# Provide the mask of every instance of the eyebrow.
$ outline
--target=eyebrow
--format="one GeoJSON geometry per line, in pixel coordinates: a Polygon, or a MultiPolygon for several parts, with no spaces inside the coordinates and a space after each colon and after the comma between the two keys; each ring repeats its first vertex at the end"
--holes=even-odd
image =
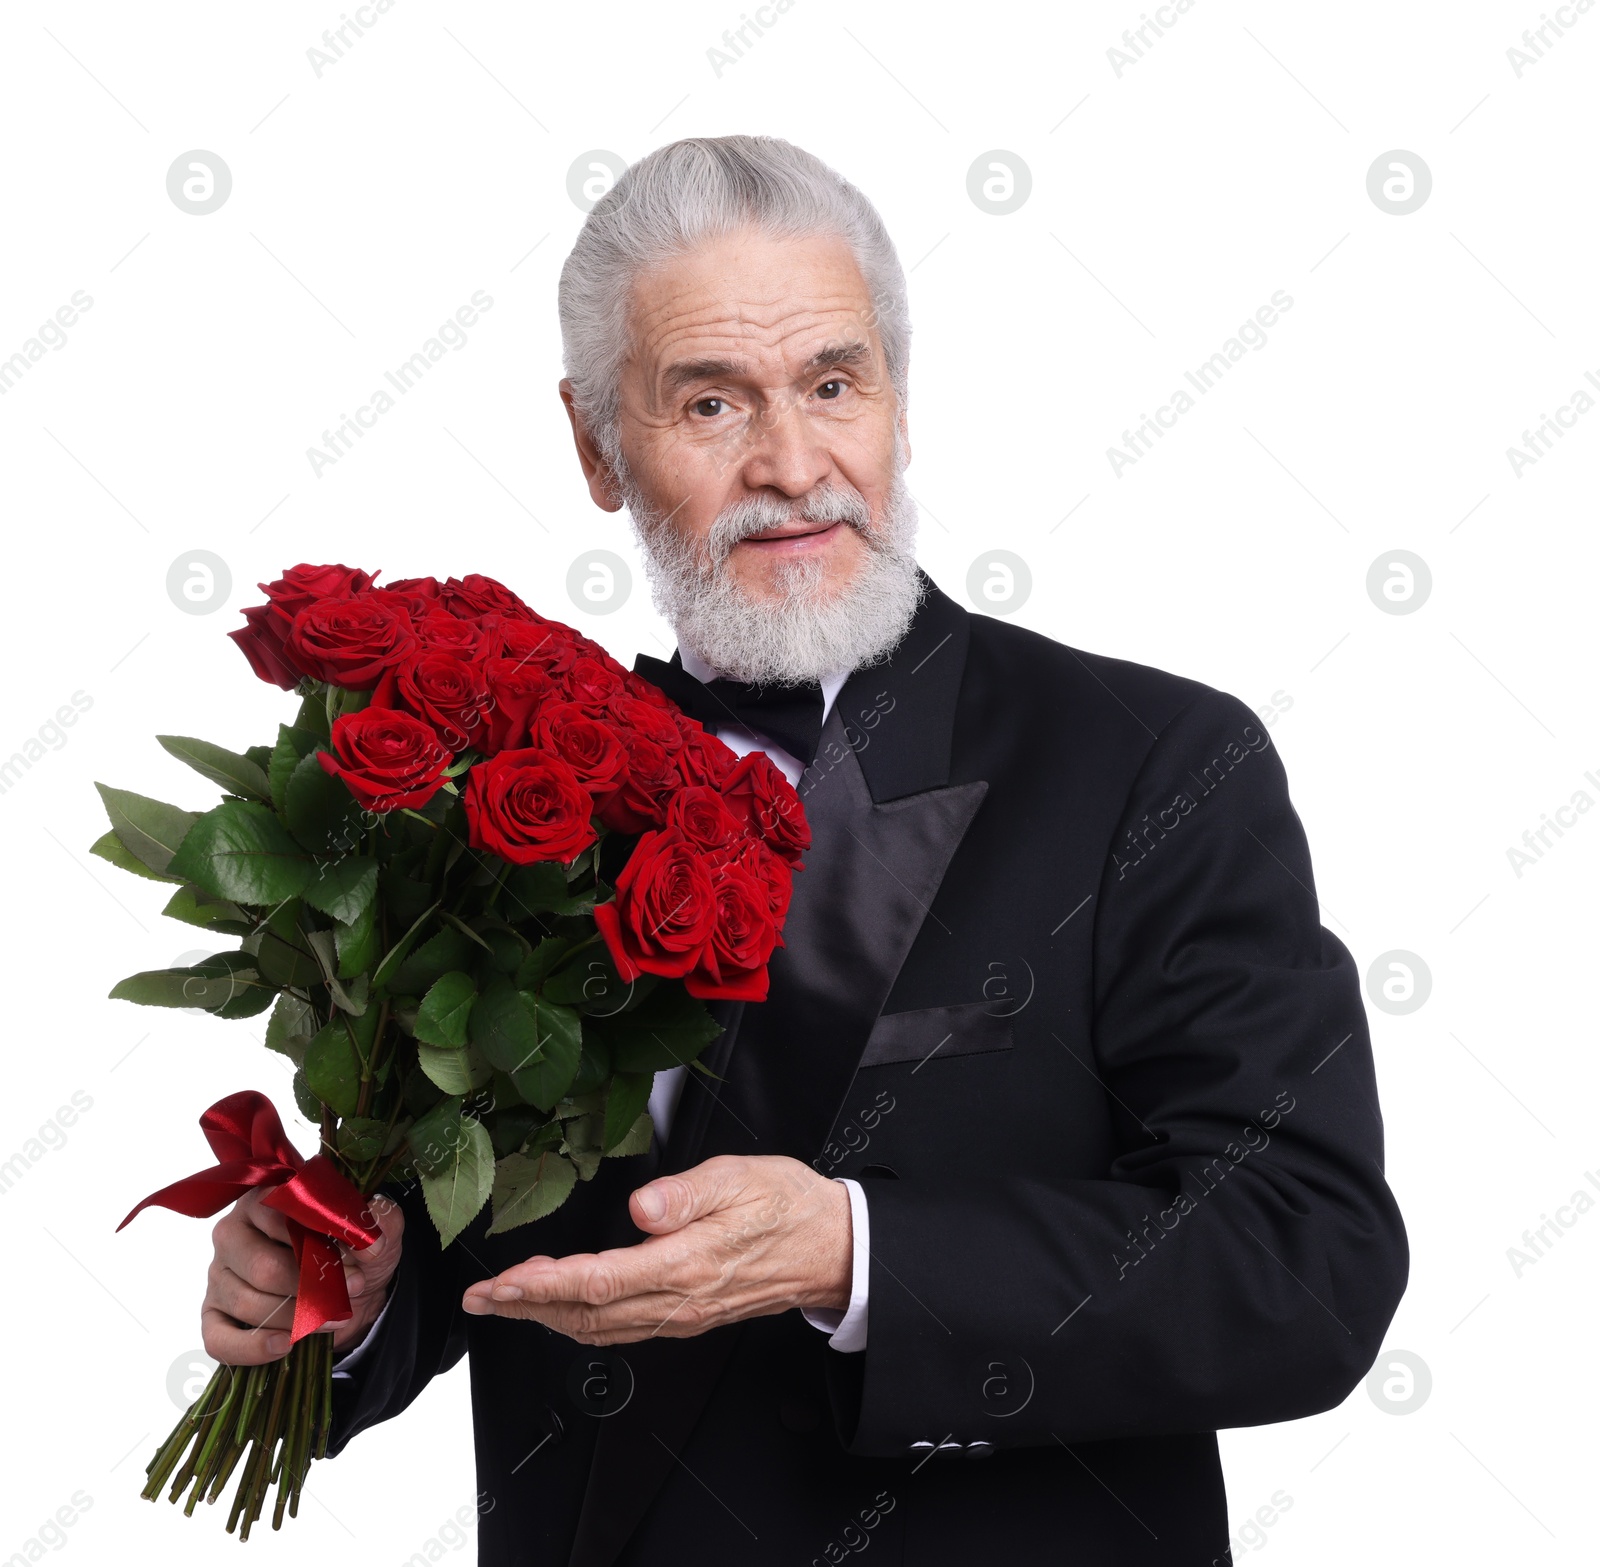
{"type": "MultiPolygon", "coordinates": [[[[662,387],[669,393],[681,391],[700,382],[738,379],[749,374],[751,369],[749,361],[732,358],[703,357],[674,362],[662,371],[662,387]]],[[[857,367],[872,363],[872,350],[866,342],[852,341],[820,349],[800,368],[799,379],[803,380],[824,369],[857,367]]]]}

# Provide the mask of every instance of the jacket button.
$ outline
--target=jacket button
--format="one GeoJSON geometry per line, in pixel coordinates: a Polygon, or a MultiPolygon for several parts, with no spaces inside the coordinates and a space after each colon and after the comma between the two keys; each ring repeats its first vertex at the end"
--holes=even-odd
{"type": "Polygon", "coordinates": [[[980,1459],[990,1457],[996,1451],[993,1443],[982,1440],[977,1440],[967,1444],[966,1455],[969,1459],[980,1459]]]}
{"type": "Polygon", "coordinates": [[[898,1172],[891,1166],[879,1163],[865,1165],[860,1171],[858,1178],[865,1179],[898,1179],[898,1172]]]}
{"type": "Polygon", "coordinates": [[[931,1441],[918,1441],[910,1444],[909,1450],[911,1455],[920,1459],[933,1452],[937,1444],[931,1441]]]}
{"type": "Polygon", "coordinates": [[[938,1456],[948,1458],[960,1455],[965,1450],[965,1446],[962,1442],[955,1440],[948,1440],[939,1444],[936,1451],[938,1456]]]}

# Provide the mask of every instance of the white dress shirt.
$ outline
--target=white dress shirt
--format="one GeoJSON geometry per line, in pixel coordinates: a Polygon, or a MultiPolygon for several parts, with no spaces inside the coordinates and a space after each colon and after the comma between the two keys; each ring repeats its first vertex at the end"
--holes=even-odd
{"type": "MultiPolygon", "coordinates": [[[[852,1224],[852,1287],[846,1310],[806,1309],[802,1313],[810,1325],[829,1334],[829,1346],[841,1352],[860,1352],[866,1348],[868,1312],[869,1234],[867,1206],[860,1183],[852,1179],[836,1177],[848,1192],[852,1224]]],[[[797,784],[804,769],[800,761],[774,743],[741,726],[718,725],[718,738],[739,756],[761,749],[792,785],[797,784]]],[[[665,1144],[689,1068],[677,1067],[657,1072],[648,1104],[657,1140],[665,1144]]],[[[387,1303],[366,1336],[334,1365],[334,1375],[346,1375],[373,1339],[388,1309],[387,1303]]],[[[718,677],[714,670],[689,650],[681,650],[683,669],[704,682],[718,677]]],[[[824,702],[824,723],[848,674],[824,676],[820,681],[824,702]]]]}

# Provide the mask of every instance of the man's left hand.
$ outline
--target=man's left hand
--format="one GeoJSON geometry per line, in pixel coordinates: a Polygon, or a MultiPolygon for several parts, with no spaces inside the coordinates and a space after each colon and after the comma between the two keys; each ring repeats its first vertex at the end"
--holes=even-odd
{"type": "Polygon", "coordinates": [[[631,1194],[630,1215],[650,1238],[632,1247],[560,1258],[535,1257],[468,1288],[462,1306],[470,1314],[535,1320],[583,1344],[608,1345],[659,1336],[690,1337],[723,1325],[796,1307],[845,1310],[849,1303],[852,1273],[852,1230],[847,1188],[791,1158],[718,1156],[680,1174],[654,1180],[631,1194]]]}

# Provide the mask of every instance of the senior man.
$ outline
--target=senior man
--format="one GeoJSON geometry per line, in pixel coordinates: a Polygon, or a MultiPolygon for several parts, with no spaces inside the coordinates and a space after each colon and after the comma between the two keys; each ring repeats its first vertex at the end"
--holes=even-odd
{"type": "MultiPolygon", "coordinates": [[[[1340,1403],[1371,1364],[1405,1283],[1405,1233],[1386,1183],[1370,1050],[1351,955],[1320,926],[1306,844],[1275,751],[1247,707],[1194,681],[1084,653],[957,607],[916,569],[906,406],[909,334],[904,275],[869,201],[814,157],[777,139],[732,137],[678,142],[634,164],[589,215],[560,280],[566,406],[595,503],[630,512],[679,655],[639,667],[739,752],[761,747],[801,788],[814,835],[765,1004],[724,1005],[707,1072],[661,1074],[650,1104],[659,1136],[650,1154],[611,1161],[552,1218],[492,1239],[481,1221],[442,1254],[430,1226],[387,1211],[382,1243],[347,1260],[357,1314],[339,1329],[338,1442],[405,1409],[431,1377],[470,1356],[484,1563],[654,1564],[842,1561],[855,1551],[906,1563],[1203,1564],[1227,1559],[1228,1524],[1215,1430],[1303,1417],[1340,1403]]],[[[294,1280],[278,1217],[248,1198],[219,1225],[204,1320],[212,1354],[243,1364],[287,1347],[259,1331],[294,1280]]],[[[413,1451],[436,1451],[451,1433],[416,1430],[413,1451]]]]}

